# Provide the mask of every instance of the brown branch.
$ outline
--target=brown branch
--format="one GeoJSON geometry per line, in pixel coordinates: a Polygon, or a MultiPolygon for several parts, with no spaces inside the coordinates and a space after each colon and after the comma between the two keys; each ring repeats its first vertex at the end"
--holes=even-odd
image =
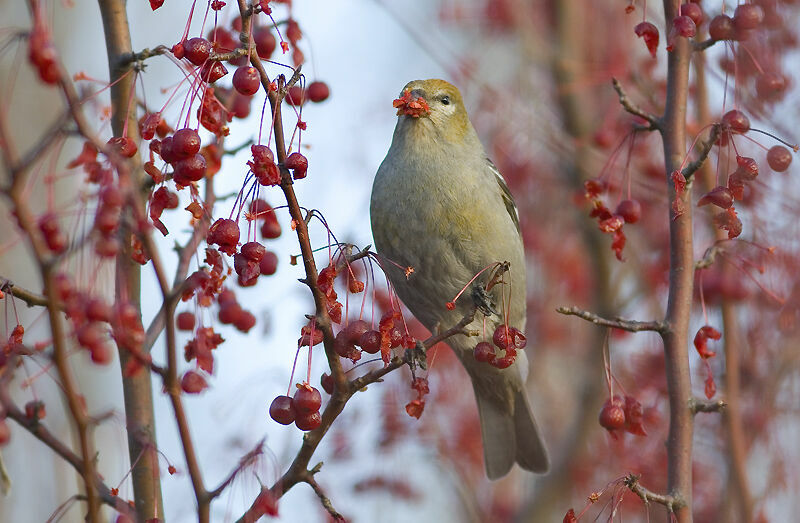
{"type": "Polygon", "coordinates": [[[707,40],[697,42],[693,42],[692,50],[696,52],[700,52],[705,50],[717,43],[719,41],[712,38],[705,39],[707,40]]]}
{"type": "Polygon", "coordinates": [[[628,320],[620,318],[610,319],[603,318],[593,313],[574,307],[558,307],[555,311],[561,314],[576,316],[599,326],[614,328],[631,332],[651,331],[664,333],[669,331],[669,324],[664,321],[644,321],[628,320]]]}
{"type": "MultiPolygon", "coordinates": [[[[312,472],[313,471],[308,471],[303,481],[311,486],[314,492],[320,500],[322,505],[334,521],[340,521],[344,522],[345,518],[334,508],[330,500],[325,494],[321,487],[316,480],[312,472]]],[[[314,468],[319,470],[321,463],[314,468]]]]}
{"type": "Polygon", "coordinates": [[[695,414],[700,412],[713,413],[719,413],[725,410],[727,406],[726,402],[722,400],[712,401],[708,401],[698,398],[693,397],[689,399],[689,409],[695,414]]]}
{"type": "Polygon", "coordinates": [[[623,481],[626,486],[634,493],[647,505],[653,502],[661,504],[665,506],[668,512],[672,513],[681,508],[685,507],[684,501],[679,498],[669,495],[655,493],[642,486],[639,482],[640,475],[628,474],[623,481]]]}
{"type": "Polygon", "coordinates": [[[11,280],[0,277],[0,279],[6,280],[0,287],[0,291],[7,292],[26,303],[28,307],[39,306],[47,306],[48,302],[45,296],[40,295],[21,287],[14,285],[11,280]]]}
{"type": "Polygon", "coordinates": [[[684,177],[688,180],[696,171],[702,167],[713,147],[720,137],[721,131],[721,126],[718,124],[713,124],[711,130],[709,138],[698,146],[698,157],[681,171],[684,177]]]}
{"type": "Polygon", "coordinates": [[[616,78],[612,78],[612,84],[618,95],[619,102],[627,112],[635,116],[642,118],[650,124],[647,130],[661,130],[661,122],[658,117],[644,110],[632,102],[620,83],[616,78]]]}

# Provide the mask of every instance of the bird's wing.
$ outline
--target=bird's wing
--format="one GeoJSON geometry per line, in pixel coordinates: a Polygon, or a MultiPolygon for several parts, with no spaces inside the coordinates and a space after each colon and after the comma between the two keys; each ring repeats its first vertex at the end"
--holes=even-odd
{"type": "Polygon", "coordinates": [[[501,196],[507,211],[516,227],[517,231],[521,233],[520,228],[518,210],[507,184],[495,164],[488,157],[486,161],[489,168],[494,175],[501,191],[501,196]]]}

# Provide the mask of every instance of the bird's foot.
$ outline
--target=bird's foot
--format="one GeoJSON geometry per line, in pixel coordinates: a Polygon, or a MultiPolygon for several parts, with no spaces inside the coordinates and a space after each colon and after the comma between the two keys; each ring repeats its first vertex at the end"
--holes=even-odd
{"type": "Polygon", "coordinates": [[[495,308],[494,303],[491,297],[482,285],[476,285],[473,289],[472,295],[473,301],[478,310],[485,316],[498,315],[499,317],[499,314],[495,308]]]}
{"type": "Polygon", "coordinates": [[[415,348],[410,349],[406,349],[404,356],[406,362],[413,372],[418,367],[423,370],[427,370],[427,366],[426,349],[421,341],[417,340],[415,348]]]}

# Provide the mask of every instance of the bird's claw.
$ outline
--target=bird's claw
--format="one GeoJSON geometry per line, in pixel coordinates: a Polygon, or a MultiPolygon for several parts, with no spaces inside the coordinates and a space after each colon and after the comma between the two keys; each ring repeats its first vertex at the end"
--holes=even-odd
{"type": "Polygon", "coordinates": [[[404,356],[405,361],[410,367],[413,373],[417,366],[423,370],[427,370],[427,366],[426,349],[422,343],[418,340],[415,347],[411,349],[406,349],[404,356]]]}
{"type": "Polygon", "coordinates": [[[493,300],[483,286],[477,285],[473,288],[472,296],[474,304],[484,316],[499,315],[494,306],[493,300]]]}

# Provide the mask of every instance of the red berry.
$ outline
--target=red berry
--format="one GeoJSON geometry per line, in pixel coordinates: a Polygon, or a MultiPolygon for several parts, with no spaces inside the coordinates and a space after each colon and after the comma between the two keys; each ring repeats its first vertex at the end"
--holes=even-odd
{"type": "Polygon", "coordinates": [[[255,94],[261,85],[260,76],[257,70],[251,66],[243,66],[236,69],[232,79],[233,87],[240,93],[247,96],[255,94]]]}
{"type": "Polygon", "coordinates": [[[284,99],[288,105],[293,106],[300,106],[304,101],[304,94],[303,90],[300,86],[296,85],[290,88],[287,93],[284,99]]]}
{"type": "Polygon", "coordinates": [[[354,344],[347,339],[346,331],[342,330],[336,335],[333,346],[336,353],[343,358],[348,358],[355,362],[360,359],[361,355],[360,351],[356,349],[354,344]]]}
{"type": "Polygon", "coordinates": [[[370,329],[369,325],[366,321],[359,319],[351,322],[341,331],[345,333],[345,337],[350,343],[359,344],[362,335],[370,329]]]}
{"type": "Polygon", "coordinates": [[[697,205],[702,206],[712,204],[724,209],[730,208],[733,204],[733,195],[727,187],[717,186],[700,198],[697,205]]]}
{"type": "Polygon", "coordinates": [[[185,311],[178,314],[176,318],[176,325],[179,330],[186,331],[191,331],[194,329],[196,318],[194,314],[187,311],[185,311]]]}
{"type": "Polygon", "coordinates": [[[210,55],[212,47],[211,43],[207,40],[201,37],[196,37],[190,39],[183,43],[184,53],[186,59],[196,66],[200,66],[204,64],[210,55]]]}
{"type": "Polygon", "coordinates": [[[696,35],[697,29],[694,20],[688,16],[682,15],[674,18],[672,22],[672,27],[676,34],[690,39],[696,35]]]}
{"type": "Polygon", "coordinates": [[[102,299],[100,298],[92,298],[87,301],[84,309],[87,319],[91,321],[95,321],[110,322],[111,318],[109,305],[102,299]]]}
{"type": "Polygon", "coordinates": [[[659,32],[655,25],[649,22],[641,22],[635,26],[634,31],[637,36],[643,38],[647,48],[651,55],[655,58],[659,40],[659,32]]]}
{"type": "Polygon", "coordinates": [[[113,151],[115,151],[123,157],[131,158],[136,155],[138,148],[135,142],[130,138],[126,136],[121,137],[113,137],[109,139],[107,143],[113,151]]]}
{"type": "Polygon", "coordinates": [[[786,80],[784,76],[780,74],[772,72],[768,72],[757,76],[755,85],[758,96],[765,101],[776,101],[782,98],[786,89],[786,80]]]}
{"type": "Polygon", "coordinates": [[[615,214],[621,216],[626,223],[632,224],[638,222],[641,216],[641,205],[636,199],[628,199],[620,202],[616,210],[615,214]]]}
{"type": "Polygon", "coordinates": [[[200,75],[203,80],[209,83],[215,82],[226,75],[228,72],[224,65],[220,62],[216,61],[207,61],[200,70],[200,75]]]}
{"type": "Polygon", "coordinates": [[[207,163],[205,158],[202,154],[198,153],[178,161],[174,165],[174,169],[173,178],[176,184],[183,186],[187,186],[194,182],[203,179],[206,173],[207,163]]]}
{"type": "Polygon", "coordinates": [[[515,350],[524,348],[527,344],[526,337],[516,328],[501,324],[495,330],[493,336],[493,341],[494,345],[504,350],[508,350],[510,348],[515,350]]]}
{"type": "Polygon", "coordinates": [[[321,425],[321,416],[318,410],[313,412],[309,412],[301,414],[299,412],[295,421],[297,428],[303,431],[309,431],[315,429],[321,425]]]}
{"type": "Polygon", "coordinates": [[[296,414],[293,405],[293,401],[291,397],[282,395],[275,398],[270,405],[269,412],[270,417],[277,422],[284,425],[288,425],[294,422],[296,414]]]}
{"type": "Polygon", "coordinates": [[[254,315],[250,312],[242,309],[240,313],[234,318],[233,324],[237,330],[241,332],[246,333],[255,325],[256,319],[254,315]]]}
{"type": "Polygon", "coordinates": [[[278,259],[277,255],[271,251],[266,251],[259,263],[260,274],[268,276],[275,274],[277,269],[278,259]]]}
{"type": "Polygon", "coordinates": [[[730,110],[722,116],[722,124],[729,127],[734,132],[745,134],[750,128],[749,118],[741,111],[737,110],[730,110]]]}
{"type": "Polygon", "coordinates": [[[735,8],[733,19],[733,24],[737,30],[749,30],[757,28],[763,22],[764,16],[764,12],[760,6],[753,4],[740,4],[735,8]]]}
{"type": "Polygon", "coordinates": [[[717,40],[734,40],[736,37],[736,29],[732,18],[723,14],[721,14],[714,17],[709,24],[709,34],[712,39],[717,40]]]}
{"type": "Polygon", "coordinates": [[[163,138],[159,146],[159,154],[164,161],[169,164],[176,162],[179,158],[175,152],[173,146],[173,138],[170,136],[166,136],[168,137],[163,138]]]}
{"type": "Polygon", "coordinates": [[[307,95],[309,100],[313,102],[318,103],[323,101],[327,99],[330,95],[330,90],[327,84],[323,82],[319,81],[314,81],[308,85],[307,90],[307,95]]]}
{"type": "Polygon", "coordinates": [[[189,128],[183,128],[176,131],[172,138],[172,152],[178,159],[187,158],[199,152],[201,147],[201,140],[199,134],[196,130],[189,128]]]}
{"type": "Polygon", "coordinates": [[[243,95],[237,92],[235,92],[232,97],[229,110],[231,116],[237,118],[244,119],[250,114],[252,97],[243,95]]]}
{"type": "Polygon", "coordinates": [[[239,228],[236,222],[230,219],[219,218],[209,229],[206,241],[210,244],[215,244],[220,246],[220,250],[226,254],[233,255],[236,249],[240,234],[239,228]]]}
{"type": "Polygon", "coordinates": [[[287,168],[293,170],[293,179],[301,179],[305,177],[308,169],[308,161],[305,156],[298,152],[294,152],[285,159],[284,166],[287,168]]]}
{"type": "Polygon", "coordinates": [[[258,56],[262,59],[269,59],[276,48],[277,42],[269,27],[263,26],[258,26],[253,32],[253,38],[256,48],[258,56]]]}
{"type": "Polygon", "coordinates": [[[691,18],[695,24],[696,28],[700,26],[704,20],[704,14],[702,10],[701,6],[695,3],[685,3],[680,6],[680,15],[687,16],[691,18]]]}
{"type": "Polygon", "coordinates": [[[288,40],[293,43],[297,42],[298,40],[302,38],[302,33],[300,28],[297,22],[293,19],[288,19],[285,33],[288,40]]]}
{"type": "Polygon", "coordinates": [[[358,344],[365,353],[374,354],[380,350],[381,340],[381,334],[376,330],[368,330],[360,336],[358,344]]]}
{"type": "Polygon", "coordinates": [[[264,221],[260,230],[261,236],[265,239],[273,239],[278,238],[281,234],[281,227],[275,212],[269,212],[260,216],[264,221]]]}
{"type": "Polygon", "coordinates": [[[787,170],[792,160],[792,156],[790,151],[787,148],[780,145],[776,145],[769,149],[767,156],[767,162],[772,170],[778,172],[783,172],[787,170]]]}
{"type": "Polygon", "coordinates": [[[218,315],[219,321],[223,324],[233,324],[244,311],[236,301],[221,303],[218,315]]]}
{"type": "Polygon", "coordinates": [[[241,250],[240,248],[241,253],[247,260],[255,262],[260,262],[263,258],[266,252],[265,247],[258,242],[252,241],[253,242],[248,242],[242,245],[241,250]]]}
{"type": "Polygon", "coordinates": [[[601,410],[599,417],[599,424],[610,431],[621,429],[625,426],[626,421],[624,407],[624,401],[618,396],[616,396],[612,399],[607,399],[601,410]]]}
{"type": "Polygon", "coordinates": [[[736,156],[737,164],[737,169],[734,174],[737,174],[743,181],[753,181],[758,175],[759,171],[757,163],[753,158],[750,157],[736,156]]]}
{"type": "Polygon", "coordinates": [[[193,370],[188,370],[183,376],[181,380],[181,387],[183,391],[189,394],[196,394],[201,392],[208,387],[206,380],[201,374],[193,370]]]}
{"type": "Polygon", "coordinates": [[[493,362],[496,356],[492,345],[487,342],[479,342],[474,349],[474,357],[478,362],[489,363],[493,362]]]}
{"type": "Polygon", "coordinates": [[[307,414],[307,413],[319,411],[321,404],[321,396],[318,390],[307,383],[298,386],[293,398],[293,403],[295,410],[298,414],[307,414]]]}
{"type": "Polygon", "coordinates": [[[38,226],[44,237],[45,242],[50,250],[55,253],[62,253],[66,248],[68,243],[68,239],[59,226],[57,217],[51,213],[46,213],[39,218],[38,222],[38,226]]]}

